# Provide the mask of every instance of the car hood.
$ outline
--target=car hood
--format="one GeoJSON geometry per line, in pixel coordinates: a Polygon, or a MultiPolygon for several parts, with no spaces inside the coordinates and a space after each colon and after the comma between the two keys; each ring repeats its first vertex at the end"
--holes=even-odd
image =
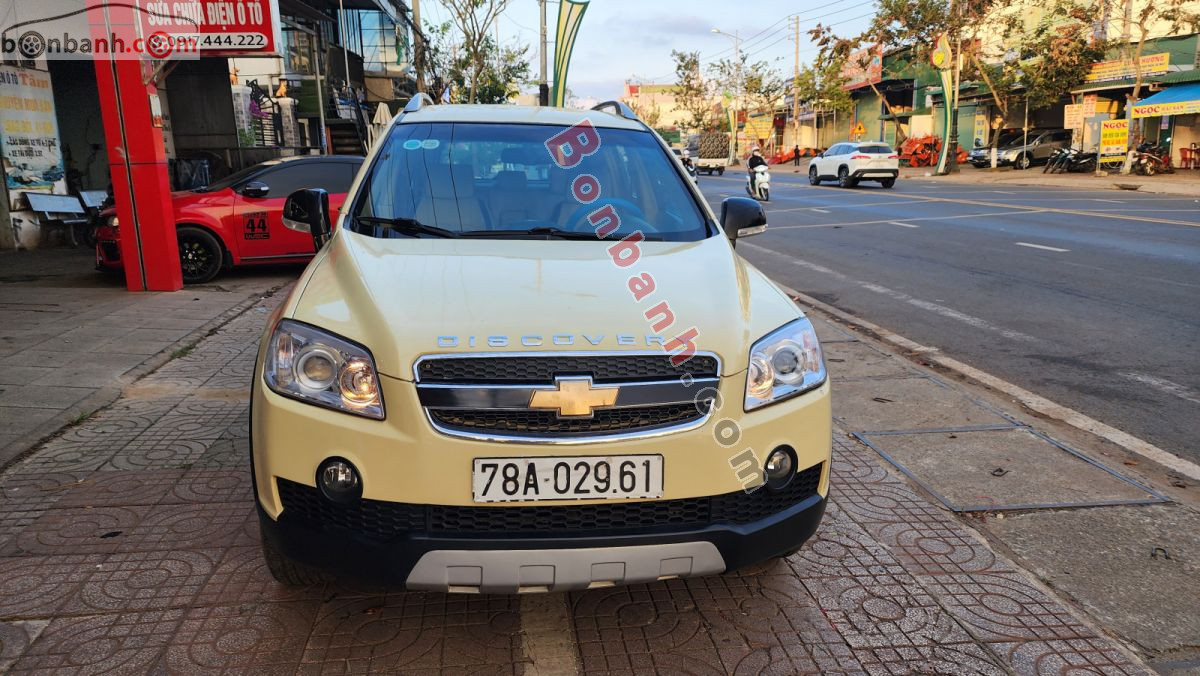
{"type": "Polygon", "coordinates": [[[618,267],[607,252],[612,242],[537,240],[378,239],[340,230],[309,268],[284,314],[361,343],[372,351],[380,372],[395,378],[412,380],[414,362],[423,355],[441,353],[572,351],[661,351],[656,335],[668,340],[695,327],[697,351],[717,353],[726,376],[744,370],[753,341],[801,315],[794,303],[759,271],[743,261],[720,235],[697,242],[642,242],[640,259],[628,267],[618,267]],[[645,314],[663,302],[675,316],[675,324],[655,330],[645,314]],[[655,289],[639,302],[630,291],[630,279],[653,280],[655,289]]]}

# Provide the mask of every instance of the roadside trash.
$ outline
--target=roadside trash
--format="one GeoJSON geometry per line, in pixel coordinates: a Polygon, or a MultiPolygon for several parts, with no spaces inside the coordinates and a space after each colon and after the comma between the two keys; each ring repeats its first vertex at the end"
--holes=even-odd
{"type": "Polygon", "coordinates": [[[888,399],[883,397],[873,397],[872,400],[879,403],[893,403],[893,400],[888,399]]]}
{"type": "Polygon", "coordinates": [[[1160,546],[1156,546],[1152,549],[1151,558],[1155,559],[1159,558],[1160,551],[1163,559],[1167,560],[1171,560],[1172,558],[1169,552],[1166,548],[1160,546]]]}
{"type": "Polygon", "coordinates": [[[991,474],[997,477],[1001,477],[1007,474],[1008,470],[1001,468],[997,468],[992,470],[991,474]]]}

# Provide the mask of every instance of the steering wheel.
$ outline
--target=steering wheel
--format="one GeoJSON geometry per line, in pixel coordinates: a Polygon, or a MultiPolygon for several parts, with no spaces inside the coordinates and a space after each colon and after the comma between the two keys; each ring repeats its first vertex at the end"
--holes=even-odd
{"type": "Polygon", "coordinates": [[[607,205],[612,206],[622,220],[631,217],[645,222],[645,215],[643,210],[633,203],[625,199],[619,198],[601,198],[594,202],[579,206],[564,222],[566,230],[578,230],[577,226],[585,223],[590,227],[594,227],[587,219],[587,215],[607,205]]]}

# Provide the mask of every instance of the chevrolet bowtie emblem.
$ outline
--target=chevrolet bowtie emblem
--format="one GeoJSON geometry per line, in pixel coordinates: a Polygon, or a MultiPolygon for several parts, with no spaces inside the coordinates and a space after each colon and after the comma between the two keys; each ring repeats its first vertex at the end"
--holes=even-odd
{"type": "Polygon", "coordinates": [[[557,409],[559,417],[589,417],[593,415],[593,409],[600,407],[611,406],[615,404],[619,391],[617,387],[595,388],[590,377],[565,378],[556,378],[556,390],[536,390],[531,397],[529,408],[536,409],[557,409]]]}

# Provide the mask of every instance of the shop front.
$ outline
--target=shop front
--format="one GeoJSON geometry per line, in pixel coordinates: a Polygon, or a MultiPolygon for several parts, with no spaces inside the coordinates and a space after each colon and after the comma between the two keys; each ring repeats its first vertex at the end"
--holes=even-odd
{"type": "Polygon", "coordinates": [[[1147,139],[1168,146],[1174,166],[1185,168],[1200,168],[1200,89],[1200,81],[1173,84],[1138,102],[1131,108],[1131,117],[1141,122],[1147,139]]]}

